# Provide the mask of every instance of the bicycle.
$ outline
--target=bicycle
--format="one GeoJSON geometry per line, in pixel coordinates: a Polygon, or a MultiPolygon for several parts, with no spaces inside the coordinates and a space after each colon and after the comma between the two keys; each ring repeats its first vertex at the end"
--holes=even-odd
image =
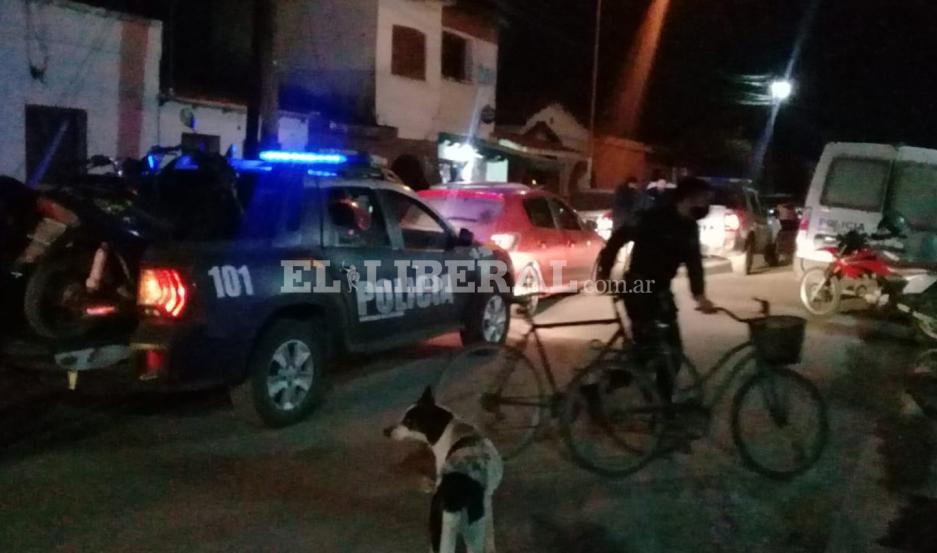
{"type": "MultiPolygon", "coordinates": [[[[804,320],[796,317],[771,317],[769,302],[762,302],[762,317],[743,319],[724,309],[718,310],[749,326],[751,338],[729,350],[703,375],[685,355],[681,358],[690,384],[678,387],[672,404],[661,401],[652,378],[654,363],[639,363],[617,305],[620,299],[615,300],[617,318],[554,323],[537,323],[529,314],[525,316],[530,327],[521,339],[521,347],[482,345],[461,352],[450,360],[437,387],[437,396],[489,436],[507,460],[515,457],[534,441],[548,413],[559,425],[559,430],[573,461],[583,468],[607,477],[625,477],[698,437],[689,433],[670,443],[666,439],[687,422],[679,417],[696,413],[711,418],[711,411],[735,380],[754,363],[754,370],[738,389],[734,397],[731,416],[732,436],[746,467],[774,479],[787,479],[803,473],[816,463],[825,447],[829,431],[826,405],[813,383],[787,367],[799,361],[804,334],[804,320]],[[602,346],[597,357],[584,367],[575,370],[571,383],[564,389],[560,389],[538,330],[592,325],[618,325],[617,331],[602,346]],[[779,428],[784,435],[801,430],[789,422],[791,400],[806,399],[814,428],[808,448],[795,445],[793,466],[779,466],[779,448],[765,451],[752,441],[750,423],[763,414],[749,404],[759,395],[768,414],[760,419],[779,428]],[[533,336],[549,389],[545,392],[540,375],[524,352],[533,336]],[[706,386],[732,358],[737,358],[729,373],[707,399],[706,386]],[[583,388],[592,384],[600,393],[598,402],[589,399],[583,388]]],[[[662,349],[656,359],[666,358],[662,349]]]]}

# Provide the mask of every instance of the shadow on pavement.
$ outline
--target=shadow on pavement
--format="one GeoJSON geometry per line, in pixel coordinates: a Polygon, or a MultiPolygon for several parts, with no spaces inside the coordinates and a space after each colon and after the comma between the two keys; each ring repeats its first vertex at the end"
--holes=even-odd
{"type": "Polygon", "coordinates": [[[537,551],[545,552],[580,553],[627,553],[630,549],[626,548],[624,544],[614,539],[605,527],[587,521],[579,521],[574,524],[563,524],[543,514],[533,514],[530,519],[531,531],[537,551]]]}

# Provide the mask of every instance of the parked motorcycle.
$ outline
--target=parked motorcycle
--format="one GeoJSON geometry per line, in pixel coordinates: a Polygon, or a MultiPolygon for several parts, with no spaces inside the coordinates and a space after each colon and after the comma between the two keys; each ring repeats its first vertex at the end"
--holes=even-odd
{"type": "Polygon", "coordinates": [[[901,276],[896,275],[888,263],[870,244],[870,240],[881,240],[894,237],[890,234],[878,233],[871,235],[855,231],[837,236],[837,246],[822,248],[835,258],[828,266],[811,269],[803,275],[800,285],[800,298],[804,307],[811,315],[822,317],[836,313],[845,294],[862,298],[869,304],[878,305],[883,297],[894,298],[906,282],[901,276]]]}
{"type": "Polygon", "coordinates": [[[26,320],[36,334],[49,339],[66,339],[86,336],[104,322],[131,321],[135,316],[136,279],[140,260],[146,247],[157,240],[176,238],[212,218],[213,205],[227,202],[216,188],[224,189],[236,177],[222,156],[186,151],[176,148],[153,148],[144,160],[131,160],[122,164],[96,155],[88,165],[93,169],[111,166],[109,173],[80,175],[65,185],[48,190],[39,196],[38,205],[42,218],[31,235],[31,241],[16,263],[17,268],[31,267],[23,299],[26,320]],[[184,179],[176,178],[181,171],[189,171],[189,165],[198,168],[184,179]],[[196,210],[202,217],[179,218],[196,210]],[[175,156],[165,165],[165,156],[175,156]],[[193,165],[195,158],[202,163],[193,165]]]}
{"type": "Polygon", "coordinates": [[[909,229],[907,222],[899,213],[886,214],[876,233],[868,235],[855,231],[839,236],[837,248],[826,248],[835,258],[826,268],[817,268],[806,272],[801,281],[800,296],[804,307],[814,316],[827,316],[836,312],[844,295],[849,294],[863,299],[869,304],[877,307],[890,308],[909,314],[920,333],[932,340],[937,340],[937,263],[906,259],[894,253],[895,248],[872,247],[870,240],[905,239],[909,229]],[[900,274],[895,269],[914,269],[916,274],[900,274]]]}

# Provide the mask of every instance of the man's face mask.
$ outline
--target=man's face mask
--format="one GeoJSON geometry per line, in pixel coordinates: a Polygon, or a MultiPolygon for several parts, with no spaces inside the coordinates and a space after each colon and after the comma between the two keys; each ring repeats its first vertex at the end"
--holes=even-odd
{"type": "Polygon", "coordinates": [[[710,210],[710,206],[708,205],[697,206],[693,206],[690,210],[691,216],[696,220],[700,220],[704,218],[708,215],[710,210]]]}

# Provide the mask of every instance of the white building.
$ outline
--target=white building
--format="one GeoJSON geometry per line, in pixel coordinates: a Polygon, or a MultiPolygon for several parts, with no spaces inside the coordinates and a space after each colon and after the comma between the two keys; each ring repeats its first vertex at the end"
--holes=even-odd
{"type": "Polygon", "coordinates": [[[440,132],[485,137],[493,131],[493,113],[496,103],[498,47],[496,26],[486,16],[463,11],[448,0],[317,0],[313,2],[281,2],[278,28],[281,72],[281,95],[287,107],[297,104],[314,106],[321,116],[311,123],[311,141],[317,145],[363,149],[388,159],[396,171],[415,186],[439,180],[437,161],[440,132]]]}
{"type": "MultiPolygon", "coordinates": [[[[384,158],[415,187],[439,180],[440,134],[450,134],[486,138],[494,128],[498,59],[497,28],[487,15],[463,11],[447,0],[282,0],[279,5],[277,50],[282,106],[298,108],[302,113],[282,111],[278,138],[282,148],[333,147],[365,150],[384,158]]],[[[213,99],[160,94],[159,72],[162,53],[162,27],[159,22],[62,0],[0,1],[0,123],[5,132],[0,140],[0,173],[25,179],[49,157],[44,180],[51,180],[73,162],[97,154],[119,157],[140,157],[153,144],[198,146],[223,153],[233,146],[240,153],[246,126],[246,107],[213,99]]]]}
{"type": "MultiPolygon", "coordinates": [[[[156,143],[163,145],[173,145],[180,144],[191,147],[199,147],[207,151],[223,154],[233,147],[234,157],[240,158],[246,133],[247,117],[247,110],[245,105],[220,101],[180,96],[161,97],[156,143]]],[[[282,149],[300,151],[307,149],[309,136],[308,117],[302,114],[281,112],[279,123],[278,141],[282,149]]]]}
{"type": "Polygon", "coordinates": [[[153,143],[157,133],[158,119],[159,67],[161,52],[161,26],[158,22],[94,8],[63,0],[17,2],[6,0],[0,3],[0,106],[0,172],[23,180],[42,164],[51,145],[58,144],[54,156],[49,156],[48,175],[53,178],[72,162],[99,153],[120,156],[138,156],[153,143]]]}

